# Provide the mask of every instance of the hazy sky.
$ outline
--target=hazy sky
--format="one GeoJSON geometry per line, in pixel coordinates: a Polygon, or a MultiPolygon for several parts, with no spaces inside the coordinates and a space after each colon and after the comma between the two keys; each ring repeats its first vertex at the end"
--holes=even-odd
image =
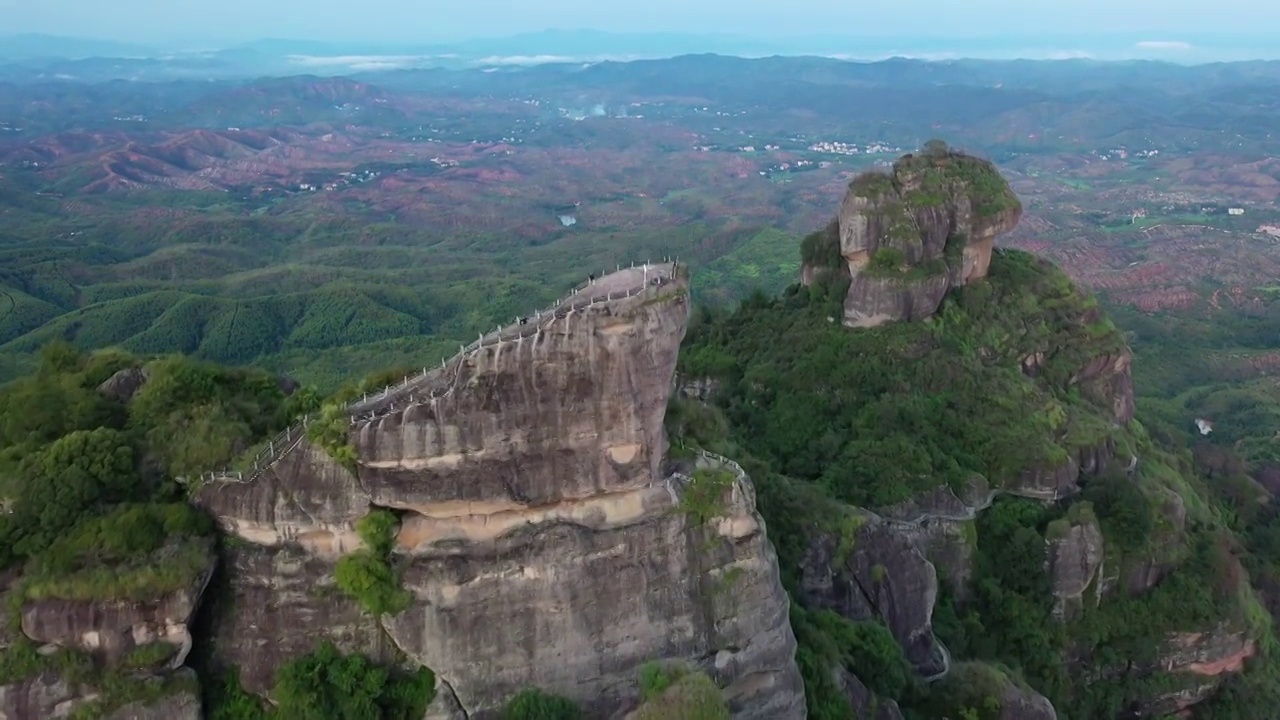
{"type": "Polygon", "coordinates": [[[267,37],[334,40],[424,41],[495,36],[553,28],[586,28],[615,31],[674,31],[739,33],[759,36],[817,34],[906,36],[1135,33],[1149,35],[1151,40],[1180,40],[1184,34],[1280,33],[1280,3],[1263,0],[1029,0],[772,0],[765,2],[746,0],[459,0],[0,0],[0,33],[36,32],[138,41],[191,40],[237,41],[267,37]]]}

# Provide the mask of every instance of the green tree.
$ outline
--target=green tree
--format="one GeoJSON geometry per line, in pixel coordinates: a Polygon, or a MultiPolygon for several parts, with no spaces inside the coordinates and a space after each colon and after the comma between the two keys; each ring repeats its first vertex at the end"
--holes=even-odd
{"type": "Polygon", "coordinates": [[[331,643],[325,643],[308,655],[282,665],[278,671],[274,696],[278,703],[276,713],[278,720],[375,720],[388,717],[381,700],[391,680],[390,672],[361,655],[343,656],[331,643]]]}
{"type": "Polygon", "coordinates": [[[85,517],[109,504],[123,501],[140,494],[140,481],[135,466],[133,450],[123,432],[106,428],[77,431],[60,438],[45,449],[24,461],[22,469],[23,486],[14,503],[10,538],[19,554],[30,555],[46,548],[63,532],[85,517]]]}

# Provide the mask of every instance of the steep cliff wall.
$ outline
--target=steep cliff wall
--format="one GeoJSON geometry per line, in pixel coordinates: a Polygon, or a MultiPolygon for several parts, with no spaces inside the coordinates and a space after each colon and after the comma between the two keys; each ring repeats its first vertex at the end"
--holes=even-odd
{"type": "Polygon", "coordinates": [[[245,688],[264,693],[276,666],[326,638],[346,650],[384,657],[391,647],[433,670],[454,709],[433,708],[440,717],[490,718],[514,693],[533,686],[575,699],[595,718],[611,717],[638,704],[637,671],[648,660],[679,659],[699,664],[723,689],[737,719],[803,718],[804,700],[777,562],[756,509],[749,479],[730,461],[706,457],[693,464],[670,464],[663,421],[689,308],[686,273],[667,265],[628,269],[601,279],[553,309],[490,335],[448,363],[388,393],[362,398],[348,410],[355,468],[342,465],[309,440],[296,441],[250,482],[215,481],[200,487],[195,496],[240,543],[229,554],[232,611],[219,621],[217,652],[224,664],[240,667],[245,688]],[[376,507],[400,513],[394,560],[413,602],[404,611],[371,619],[333,587],[334,562],[362,546],[354,524],[376,507]],[[699,474],[724,471],[731,477],[712,517],[691,516],[683,499],[699,474]]]}

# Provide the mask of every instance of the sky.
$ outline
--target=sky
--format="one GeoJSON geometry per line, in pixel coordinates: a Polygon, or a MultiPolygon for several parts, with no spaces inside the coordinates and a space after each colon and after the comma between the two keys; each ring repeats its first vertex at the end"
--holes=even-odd
{"type": "Polygon", "coordinates": [[[498,36],[556,28],[635,32],[672,31],[743,34],[761,38],[822,33],[855,36],[964,36],[1139,34],[1150,42],[1190,42],[1200,34],[1280,34],[1280,4],[1263,0],[1029,0],[903,0],[864,2],[853,0],[630,0],[192,0],[0,0],[0,34],[32,32],[151,43],[238,42],[267,37],[299,39],[422,42],[498,36]]]}

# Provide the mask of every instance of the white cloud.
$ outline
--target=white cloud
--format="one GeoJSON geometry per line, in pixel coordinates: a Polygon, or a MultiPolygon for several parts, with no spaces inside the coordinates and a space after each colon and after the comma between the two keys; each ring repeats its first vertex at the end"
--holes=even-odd
{"type": "Polygon", "coordinates": [[[1142,41],[1135,43],[1135,48],[1145,50],[1176,51],[1186,51],[1192,48],[1192,44],[1181,41],[1171,41],[1157,40],[1155,41],[1142,41]]]}

